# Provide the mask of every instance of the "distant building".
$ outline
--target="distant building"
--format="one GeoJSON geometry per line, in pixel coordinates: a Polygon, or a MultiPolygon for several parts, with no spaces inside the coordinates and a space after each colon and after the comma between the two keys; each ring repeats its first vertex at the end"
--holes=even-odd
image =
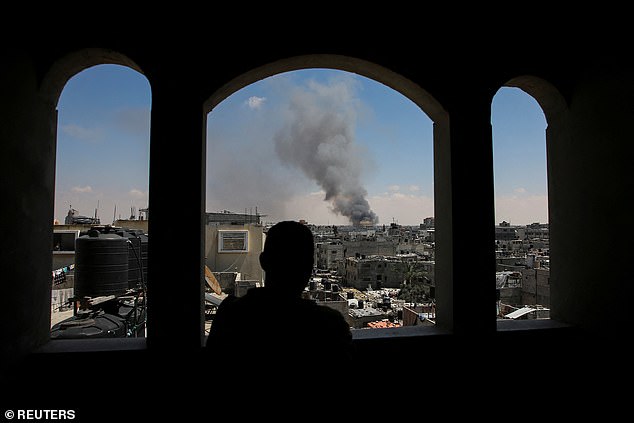
{"type": "Polygon", "coordinates": [[[315,246],[315,263],[317,268],[320,269],[337,270],[339,263],[344,260],[344,245],[340,242],[330,241],[328,242],[318,242],[315,246]]]}
{"type": "Polygon", "coordinates": [[[255,214],[245,213],[243,214],[239,213],[235,213],[225,210],[221,212],[210,212],[206,213],[206,220],[207,224],[232,224],[236,225],[241,224],[243,225],[248,224],[254,224],[261,225],[261,218],[266,216],[265,215],[259,214],[256,208],[255,214]]]}
{"type": "Polygon", "coordinates": [[[348,301],[344,296],[338,284],[329,282],[324,279],[325,283],[318,282],[317,278],[313,278],[309,283],[308,289],[301,294],[303,298],[315,301],[317,304],[331,308],[340,312],[344,318],[346,318],[349,310],[348,301]]]}
{"type": "Polygon", "coordinates": [[[495,239],[499,241],[510,241],[518,239],[517,226],[511,226],[509,222],[504,221],[495,227],[495,239]]]}
{"type": "Polygon", "coordinates": [[[90,217],[79,215],[77,210],[70,208],[66,217],[65,218],[65,225],[74,225],[78,224],[89,225],[96,225],[100,224],[100,220],[96,217],[90,217]]]}
{"type": "Polygon", "coordinates": [[[434,280],[435,263],[432,261],[420,261],[414,253],[407,257],[401,256],[366,256],[350,257],[346,259],[345,264],[344,282],[348,285],[364,291],[369,286],[375,289],[384,288],[399,288],[406,278],[407,262],[409,258],[412,263],[416,278],[428,282],[429,285],[434,285],[434,280]]]}
{"type": "MultiPolygon", "coordinates": [[[[232,282],[226,282],[222,292],[235,293],[235,281],[254,281],[260,285],[263,280],[263,273],[259,261],[259,256],[262,251],[265,237],[263,227],[259,222],[260,215],[235,214],[227,212],[221,213],[207,213],[207,223],[205,233],[205,264],[214,274],[227,273],[235,274],[232,282]]],[[[242,289],[242,285],[237,288],[242,289]]]]}
{"type": "Polygon", "coordinates": [[[53,235],[52,269],[56,269],[61,268],[75,263],[75,241],[80,235],[81,231],[78,229],[60,229],[54,228],[53,235]]]}
{"type": "Polygon", "coordinates": [[[344,256],[345,258],[350,257],[354,257],[358,255],[363,255],[367,256],[374,255],[394,256],[397,252],[397,241],[389,240],[368,239],[350,240],[344,240],[342,241],[344,256]]]}
{"type": "Polygon", "coordinates": [[[542,318],[548,314],[548,309],[550,306],[550,276],[549,269],[545,267],[541,267],[541,261],[533,260],[527,260],[527,264],[538,266],[533,268],[528,266],[512,271],[502,271],[496,273],[496,288],[498,316],[506,318],[506,315],[516,310],[528,307],[540,312],[535,312],[528,310],[523,310],[527,313],[521,314],[511,314],[511,318],[542,318]]]}
{"type": "Polygon", "coordinates": [[[403,307],[403,326],[431,326],[435,325],[436,314],[435,309],[435,304],[431,303],[426,303],[413,306],[407,306],[403,307]]]}
{"type": "Polygon", "coordinates": [[[496,296],[499,304],[516,305],[520,305],[522,302],[522,290],[521,286],[522,276],[521,271],[501,271],[496,273],[496,296]]]}
{"type": "Polygon", "coordinates": [[[428,217],[423,219],[423,223],[420,226],[421,229],[427,229],[434,228],[435,226],[435,218],[433,217],[428,217]]]}
{"type": "Polygon", "coordinates": [[[366,327],[368,323],[383,320],[388,318],[387,313],[379,309],[374,308],[370,307],[365,307],[367,308],[350,309],[347,316],[347,320],[351,328],[360,329],[366,327]]]}
{"type": "Polygon", "coordinates": [[[526,269],[522,270],[522,279],[521,283],[522,297],[522,304],[527,305],[541,305],[548,308],[550,304],[550,273],[548,268],[535,268],[533,269],[526,269]]]}
{"type": "Polygon", "coordinates": [[[367,327],[371,329],[377,329],[390,328],[399,327],[403,326],[401,324],[392,322],[387,319],[382,320],[370,322],[367,323],[367,327]]]}

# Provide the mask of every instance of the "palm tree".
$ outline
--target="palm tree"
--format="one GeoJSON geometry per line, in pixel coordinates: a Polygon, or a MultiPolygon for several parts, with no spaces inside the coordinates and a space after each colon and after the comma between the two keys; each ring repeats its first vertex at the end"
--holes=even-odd
{"type": "Polygon", "coordinates": [[[403,261],[403,281],[404,285],[411,285],[413,281],[418,281],[423,275],[423,274],[416,265],[416,262],[412,261],[403,261]]]}

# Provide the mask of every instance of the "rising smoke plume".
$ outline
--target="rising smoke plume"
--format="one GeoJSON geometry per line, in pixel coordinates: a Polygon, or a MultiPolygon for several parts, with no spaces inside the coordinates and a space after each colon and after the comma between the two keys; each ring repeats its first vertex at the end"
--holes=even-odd
{"type": "Polygon", "coordinates": [[[378,223],[378,218],[372,210],[366,198],[367,192],[361,181],[362,165],[362,156],[360,148],[355,142],[354,131],[358,104],[350,84],[342,80],[328,85],[313,82],[305,89],[299,89],[291,96],[287,124],[275,135],[275,147],[278,155],[282,161],[297,167],[318,184],[325,192],[325,200],[331,203],[333,211],[350,219],[352,224],[358,225],[362,222],[378,223]]]}

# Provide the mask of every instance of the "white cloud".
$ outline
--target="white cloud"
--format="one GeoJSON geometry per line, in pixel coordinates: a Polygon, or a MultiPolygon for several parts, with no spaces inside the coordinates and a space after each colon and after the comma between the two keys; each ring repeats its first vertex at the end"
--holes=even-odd
{"type": "Polygon", "coordinates": [[[526,189],[522,187],[517,187],[519,188],[514,189],[514,192],[520,194],[526,193],[527,191],[526,189]]]}
{"type": "Polygon", "coordinates": [[[71,190],[72,192],[81,194],[86,193],[91,193],[92,191],[92,187],[90,186],[85,186],[83,187],[78,186],[71,188],[71,190]]]}
{"type": "Polygon", "coordinates": [[[408,185],[408,190],[412,192],[415,192],[420,191],[420,187],[417,185],[410,185],[409,187],[408,185]]]}
{"type": "Polygon", "coordinates": [[[264,97],[250,96],[246,102],[249,108],[253,110],[261,108],[266,100],[266,98],[264,97]]]}
{"type": "Polygon", "coordinates": [[[90,142],[95,143],[103,139],[104,133],[102,129],[98,128],[88,128],[84,127],[74,124],[68,124],[64,125],[61,125],[60,128],[62,132],[78,140],[90,142]]]}
{"type": "Polygon", "coordinates": [[[390,185],[389,187],[388,185],[388,190],[392,192],[396,192],[400,190],[400,186],[398,185],[390,185]]]}

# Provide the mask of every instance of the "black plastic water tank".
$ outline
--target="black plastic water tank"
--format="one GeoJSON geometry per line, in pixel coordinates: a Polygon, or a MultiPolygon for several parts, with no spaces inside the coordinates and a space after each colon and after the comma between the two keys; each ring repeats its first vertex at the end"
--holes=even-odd
{"type": "Polygon", "coordinates": [[[148,235],[141,233],[137,234],[140,240],[141,260],[143,279],[146,285],[148,280],[147,274],[148,264],[148,235]]]}
{"type": "Polygon", "coordinates": [[[141,241],[140,237],[133,231],[123,230],[119,230],[115,233],[129,241],[128,246],[128,288],[133,289],[141,285],[141,241]]]}
{"type": "Polygon", "coordinates": [[[120,338],[126,336],[126,327],[124,318],[114,315],[105,313],[101,313],[91,317],[73,316],[55,325],[51,329],[51,339],[76,339],[99,338],[120,338]]]}
{"type": "Polygon", "coordinates": [[[128,288],[128,267],[129,253],[126,239],[113,233],[101,233],[95,230],[91,230],[88,235],[76,239],[75,264],[75,296],[80,298],[85,296],[92,297],[123,294],[128,288]]]}

